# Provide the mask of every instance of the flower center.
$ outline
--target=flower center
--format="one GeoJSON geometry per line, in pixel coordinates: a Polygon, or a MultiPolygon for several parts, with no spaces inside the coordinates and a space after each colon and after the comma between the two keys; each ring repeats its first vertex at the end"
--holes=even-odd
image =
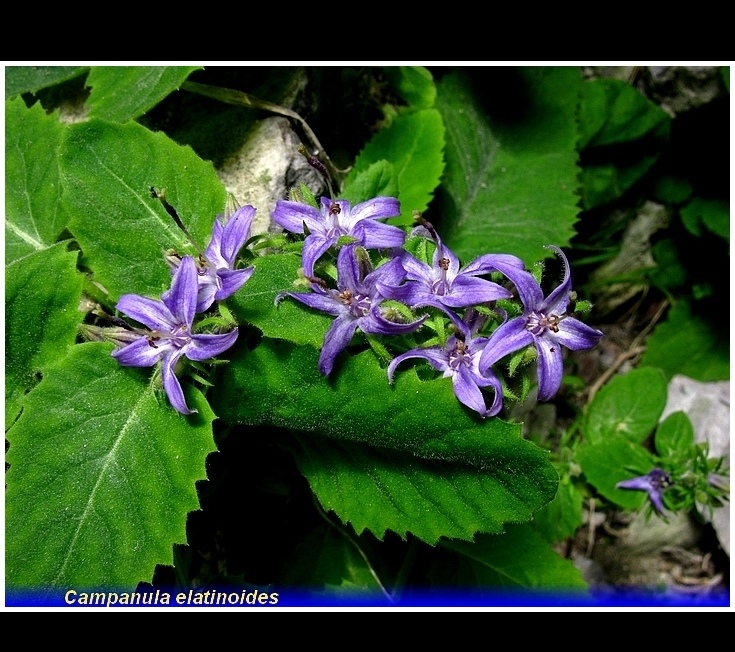
{"type": "Polygon", "coordinates": [[[528,317],[526,327],[533,335],[541,336],[548,330],[556,334],[559,330],[559,324],[565,315],[559,316],[555,314],[547,315],[533,310],[528,317]]]}
{"type": "Polygon", "coordinates": [[[471,366],[472,356],[464,340],[456,339],[456,344],[453,350],[450,351],[448,361],[449,366],[453,371],[457,371],[461,365],[471,366]]]}
{"type": "Polygon", "coordinates": [[[341,212],[341,206],[335,202],[330,205],[329,212],[330,221],[327,233],[327,238],[338,238],[343,235],[347,235],[347,230],[341,226],[339,219],[341,212]]]}
{"type": "Polygon", "coordinates": [[[353,293],[351,290],[347,289],[341,292],[337,295],[340,302],[349,308],[351,315],[358,318],[363,317],[370,311],[371,305],[371,301],[369,296],[359,293],[353,293]]]}
{"type": "Polygon", "coordinates": [[[149,345],[154,348],[158,348],[156,342],[162,340],[166,340],[175,347],[180,349],[182,348],[191,342],[191,335],[186,324],[180,324],[168,333],[163,333],[160,331],[152,331],[148,337],[147,337],[149,345]]]}
{"type": "Polygon", "coordinates": [[[447,278],[447,272],[449,268],[450,260],[443,256],[438,262],[439,272],[439,278],[432,283],[432,292],[437,295],[444,296],[449,290],[450,283],[447,278]]]}

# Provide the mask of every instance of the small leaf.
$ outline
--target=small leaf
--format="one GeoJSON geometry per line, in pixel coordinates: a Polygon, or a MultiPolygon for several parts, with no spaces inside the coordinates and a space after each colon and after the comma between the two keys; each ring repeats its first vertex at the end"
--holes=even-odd
{"type": "Polygon", "coordinates": [[[390,220],[394,224],[411,224],[413,220],[413,211],[425,212],[439,183],[443,169],[444,127],[441,115],[434,109],[426,109],[398,116],[389,126],[376,134],[359,155],[352,170],[345,181],[345,187],[352,186],[360,173],[369,169],[372,164],[385,160],[392,164],[398,185],[397,197],[401,203],[401,217],[390,220]]]}
{"type": "Polygon", "coordinates": [[[178,89],[192,72],[201,68],[201,66],[93,66],[87,80],[87,85],[93,87],[88,101],[91,107],[90,117],[103,119],[121,123],[141,116],[172,92],[178,89]]]}
{"type": "Polygon", "coordinates": [[[372,164],[365,170],[350,178],[340,196],[350,201],[353,205],[377,197],[386,196],[395,198],[398,194],[398,180],[392,164],[384,160],[372,164]]]}
{"type": "Polygon", "coordinates": [[[550,543],[556,543],[572,536],[582,524],[583,518],[583,496],[574,485],[569,475],[564,475],[560,480],[558,491],[554,499],[535,514],[531,525],[537,531],[550,543]]]}
{"type": "Polygon", "coordinates": [[[708,321],[692,312],[689,304],[681,299],[676,305],[671,308],[665,321],[659,323],[647,341],[647,348],[640,361],[640,367],[653,367],[661,369],[669,381],[674,375],[681,374],[702,382],[725,380],[729,379],[729,363],[730,355],[727,336],[723,328],[719,331],[708,321]]]}
{"type": "Polygon", "coordinates": [[[412,107],[422,109],[434,107],[437,91],[430,71],[422,66],[392,66],[384,68],[386,75],[403,99],[412,107]]]}
{"type": "Polygon", "coordinates": [[[587,586],[580,573],[569,560],[565,560],[552,550],[546,541],[529,525],[509,525],[506,533],[501,535],[478,535],[474,543],[455,541],[442,542],[442,546],[461,555],[464,563],[459,568],[459,583],[464,587],[512,589],[535,589],[546,590],[559,589],[584,590],[587,586]]]}
{"type": "Polygon", "coordinates": [[[502,252],[520,256],[528,265],[549,255],[544,245],[566,246],[573,235],[578,212],[578,177],[575,116],[581,79],[578,68],[545,68],[489,69],[485,74],[484,87],[492,89],[492,103],[482,107],[466,73],[454,73],[444,76],[438,86],[437,107],[441,112],[447,130],[446,167],[442,187],[447,193],[442,208],[442,235],[461,260],[467,261],[487,252],[502,252]]]}
{"type": "Polygon", "coordinates": [[[20,412],[22,396],[37,383],[37,375],[42,369],[64,355],[66,348],[73,345],[82,316],[78,309],[82,291],[83,277],[76,270],[77,252],[66,252],[66,246],[62,243],[12,262],[6,266],[5,303],[5,344],[6,348],[5,369],[5,409],[6,427],[10,426],[20,412]]]}
{"type": "Polygon", "coordinates": [[[715,200],[706,200],[695,196],[680,212],[682,221],[689,232],[696,236],[701,236],[701,225],[705,226],[709,231],[729,241],[730,212],[728,202],[715,200]]]}
{"type": "Polygon", "coordinates": [[[163,258],[164,251],[173,248],[181,254],[197,254],[195,248],[159,199],[152,195],[153,188],[165,193],[165,198],[193,237],[199,250],[203,250],[209,241],[215,216],[223,211],[226,193],[211,164],[200,160],[190,148],[179,146],[162,133],[154,133],[133,122],[122,125],[92,121],[72,126],[62,149],[62,168],[65,204],[72,216],[69,227],[81,245],[87,264],[95,273],[94,279],[110,291],[112,301],[125,292],[156,296],[170,286],[170,272],[163,258]]]}
{"type": "Polygon", "coordinates": [[[199,509],[195,482],[206,477],[204,462],[207,454],[215,450],[211,427],[214,416],[199,391],[190,391],[187,401],[200,411],[188,419],[177,413],[151,386],[150,371],[119,366],[111,356],[109,344],[90,343],[72,347],[70,354],[45,372],[43,381],[26,397],[23,415],[7,434],[9,442],[6,502],[6,583],[17,590],[42,589],[52,592],[73,588],[133,589],[140,581],[151,581],[156,564],[173,564],[173,544],[186,541],[187,512],[199,509]]]}
{"type": "Polygon", "coordinates": [[[86,72],[89,68],[77,66],[5,66],[5,98],[28,92],[34,92],[74,78],[86,72]]]}
{"type": "Polygon", "coordinates": [[[588,442],[595,444],[620,434],[633,442],[640,443],[653,431],[665,406],[667,395],[667,382],[659,369],[634,369],[626,374],[615,377],[599,391],[585,412],[583,430],[585,438],[588,442]]]}
{"type": "Polygon", "coordinates": [[[644,491],[616,488],[616,483],[646,474],[655,467],[654,459],[643,447],[619,435],[614,435],[598,444],[581,446],[577,452],[577,459],[587,479],[603,497],[626,509],[635,510],[642,508],[648,499],[648,494],[644,491]]]}
{"type": "Polygon", "coordinates": [[[67,218],[60,201],[61,191],[58,157],[65,127],[59,123],[57,114],[47,115],[39,103],[27,108],[22,100],[16,99],[5,102],[6,134],[5,149],[6,191],[5,252],[7,265],[25,255],[42,250],[56,242],[58,237],[66,226],[67,218]]]}
{"type": "Polygon", "coordinates": [[[550,499],[553,489],[549,471],[542,459],[536,460],[537,470],[533,470],[534,462],[529,460],[516,467],[520,460],[510,461],[491,469],[478,469],[470,464],[442,462],[356,443],[304,436],[299,437],[300,448],[294,451],[297,463],[325,510],[333,510],[343,522],[350,523],[359,534],[368,529],[381,540],[389,529],[404,538],[410,533],[433,546],[441,537],[471,540],[476,532],[502,532],[506,523],[528,521],[534,511],[550,499]]]}
{"type": "Polygon", "coordinates": [[[691,421],[685,412],[679,411],[670,414],[659,426],[655,436],[655,443],[656,451],[662,456],[673,456],[677,454],[686,453],[694,444],[694,433],[693,426],[691,421]]]}

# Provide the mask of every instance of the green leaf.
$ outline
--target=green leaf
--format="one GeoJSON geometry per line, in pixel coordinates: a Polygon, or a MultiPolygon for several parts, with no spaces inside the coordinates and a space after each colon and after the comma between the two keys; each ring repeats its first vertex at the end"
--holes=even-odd
{"type": "Polygon", "coordinates": [[[728,202],[715,200],[706,200],[695,196],[680,212],[682,221],[689,232],[698,237],[702,234],[701,226],[703,225],[711,232],[729,241],[730,212],[728,202]]]}
{"type": "Polygon", "coordinates": [[[139,117],[152,108],[173,91],[177,90],[192,72],[201,68],[201,66],[96,66],[91,69],[86,85],[93,87],[88,101],[91,108],[90,117],[117,122],[124,122],[139,117]]]}
{"type": "Polygon", "coordinates": [[[678,453],[686,453],[694,444],[694,432],[692,422],[684,411],[678,411],[670,414],[659,426],[655,436],[655,443],[656,451],[663,457],[676,455],[678,453]]]}
{"type": "Polygon", "coordinates": [[[6,212],[5,231],[5,248],[6,264],[13,262],[25,255],[42,250],[54,244],[66,225],[67,217],[60,202],[61,188],[59,176],[58,153],[65,129],[59,122],[57,115],[46,115],[39,103],[27,109],[22,99],[13,99],[5,102],[6,133],[5,148],[5,208],[6,212]]]}
{"type": "Polygon", "coordinates": [[[320,348],[327,330],[333,319],[325,314],[310,309],[294,299],[284,298],[276,307],[274,303],[275,297],[282,292],[308,292],[309,288],[305,285],[295,287],[294,283],[298,278],[298,271],[302,264],[301,256],[289,254],[274,254],[256,258],[253,262],[255,270],[248,282],[229,300],[227,304],[241,321],[246,321],[256,326],[268,337],[284,339],[299,344],[308,344],[320,348]]]}
{"type": "Polygon", "coordinates": [[[366,171],[375,163],[385,160],[392,164],[394,178],[398,188],[397,198],[401,201],[401,217],[390,221],[394,224],[413,224],[413,211],[425,212],[439,183],[443,169],[444,129],[441,115],[434,109],[425,109],[398,116],[389,126],[376,134],[359,155],[352,170],[345,181],[345,187],[352,186],[360,173],[366,171]]]}
{"type": "Polygon", "coordinates": [[[78,310],[84,277],[76,271],[77,252],[67,252],[63,243],[12,262],[6,266],[5,297],[5,411],[6,427],[10,426],[20,412],[22,396],[37,383],[37,375],[42,369],[64,355],[66,348],[74,343],[82,315],[78,310]]]}
{"type": "Polygon", "coordinates": [[[200,411],[188,419],[177,413],[151,385],[150,370],[120,367],[110,355],[110,345],[90,342],[73,348],[68,356],[46,371],[43,381],[26,397],[23,415],[7,434],[9,442],[6,502],[6,585],[21,590],[42,588],[51,592],[74,588],[132,589],[141,581],[151,581],[156,564],[173,564],[173,543],[186,541],[187,512],[200,508],[194,482],[205,478],[205,457],[215,449],[210,425],[214,417],[202,395],[191,390],[187,402],[200,411]]]}
{"type": "Polygon", "coordinates": [[[458,578],[461,586],[488,587],[507,589],[555,589],[584,590],[587,586],[580,573],[569,560],[564,559],[551,549],[549,545],[529,524],[509,525],[506,533],[501,535],[478,535],[474,543],[455,541],[442,542],[442,546],[462,555],[464,563],[460,566],[458,578]]]}
{"type": "MultiPolygon", "coordinates": [[[[343,522],[350,523],[359,534],[368,529],[381,540],[389,529],[405,539],[409,533],[432,545],[442,537],[471,540],[476,532],[502,533],[505,523],[528,521],[534,511],[548,501],[554,489],[551,475],[541,460],[521,462],[520,466],[498,465],[494,468],[481,470],[467,463],[447,463],[356,443],[301,436],[299,449],[294,451],[297,463],[325,510],[333,510],[343,522]]],[[[518,465],[519,459],[508,463],[518,465]]]]}
{"type": "Polygon", "coordinates": [[[592,444],[596,444],[609,438],[621,435],[633,442],[640,443],[653,431],[665,406],[667,397],[667,381],[659,369],[646,368],[633,370],[623,375],[616,376],[597,393],[585,412],[583,430],[585,439],[592,444]]]}
{"type": "Polygon", "coordinates": [[[371,164],[366,170],[364,170],[349,179],[340,196],[350,201],[353,205],[380,196],[396,197],[398,193],[398,181],[392,164],[384,160],[371,164]]]}
{"type": "Polygon", "coordinates": [[[681,374],[702,382],[725,380],[729,379],[729,344],[723,331],[718,332],[708,321],[692,312],[689,304],[681,299],[676,305],[671,308],[665,321],[658,324],[647,341],[647,348],[639,363],[640,367],[655,367],[661,369],[669,381],[676,374],[681,374]]]}
{"type": "Polygon", "coordinates": [[[65,204],[72,216],[69,227],[81,245],[88,265],[95,273],[94,279],[110,291],[112,301],[125,292],[156,296],[170,286],[170,272],[163,258],[164,251],[172,247],[182,254],[197,254],[196,250],[159,199],[152,195],[152,187],[164,191],[166,200],[175,210],[201,250],[208,244],[215,216],[224,209],[226,193],[211,164],[200,160],[190,148],[179,146],[162,133],[154,133],[133,122],[121,125],[92,121],[71,127],[62,150],[62,169],[65,204]]]}
{"type": "Polygon", "coordinates": [[[614,435],[596,444],[581,446],[577,452],[577,459],[589,483],[593,485],[602,496],[625,509],[636,510],[642,508],[648,498],[647,492],[641,491],[615,488],[616,483],[646,474],[656,466],[652,455],[641,446],[620,435],[614,435]]]}
{"type": "Polygon", "coordinates": [[[410,106],[421,109],[432,108],[435,102],[437,93],[431,72],[423,66],[393,66],[384,68],[386,75],[395,89],[410,106]]]}
{"type": "Polygon", "coordinates": [[[492,88],[493,104],[481,106],[467,76],[461,73],[448,74],[439,82],[437,104],[447,129],[446,168],[442,186],[446,191],[442,225],[446,242],[464,262],[487,252],[502,252],[520,256],[528,265],[549,255],[543,245],[567,246],[573,234],[578,211],[578,177],[575,115],[580,82],[579,69],[571,67],[489,69],[484,75],[486,87],[492,88]]]}
{"type": "Polygon", "coordinates": [[[550,543],[555,543],[572,536],[582,524],[583,518],[583,496],[574,485],[569,475],[563,475],[560,480],[558,490],[554,499],[535,514],[532,526],[537,531],[550,543]]]}
{"type": "Polygon", "coordinates": [[[33,92],[74,78],[82,74],[89,69],[88,67],[72,66],[6,66],[5,71],[5,97],[7,98],[27,92],[33,92]]]}

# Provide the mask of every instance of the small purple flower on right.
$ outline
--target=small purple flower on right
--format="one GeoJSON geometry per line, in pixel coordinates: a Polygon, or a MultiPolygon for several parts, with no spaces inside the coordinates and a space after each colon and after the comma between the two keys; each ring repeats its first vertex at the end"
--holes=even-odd
{"type": "Polygon", "coordinates": [[[664,513],[662,494],[663,490],[670,486],[672,482],[670,474],[659,468],[654,468],[648,474],[617,483],[616,488],[646,491],[652,504],[660,514],[664,513]]]}

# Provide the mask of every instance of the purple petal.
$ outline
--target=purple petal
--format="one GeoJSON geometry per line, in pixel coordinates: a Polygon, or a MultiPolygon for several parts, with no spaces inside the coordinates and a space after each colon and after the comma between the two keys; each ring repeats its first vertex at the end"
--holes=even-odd
{"type": "Polygon", "coordinates": [[[401,263],[400,258],[394,258],[368,274],[363,281],[363,285],[370,293],[373,297],[375,293],[380,291],[377,288],[377,284],[389,286],[397,286],[405,279],[405,271],[401,263]]]}
{"type": "Polygon", "coordinates": [[[164,332],[168,332],[175,328],[177,324],[174,316],[169,309],[163,302],[133,294],[127,294],[120,297],[116,307],[121,312],[133,319],[145,325],[150,329],[164,332]]]}
{"type": "Polygon", "coordinates": [[[535,342],[538,353],[538,377],[539,383],[538,400],[543,401],[551,399],[557,392],[561,384],[563,372],[563,367],[562,350],[560,345],[549,338],[541,337],[535,337],[535,342]]]}
{"type": "Polygon", "coordinates": [[[411,358],[421,358],[427,361],[437,370],[443,372],[449,371],[448,361],[446,352],[436,346],[424,349],[418,348],[410,350],[394,358],[389,365],[387,370],[389,382],[393,383],[393,377],[396,367],[404,361],[411,358]]]}
{"type": "Polygon", "coordinates": [[[562,250],[553,245],[549,245],[544,248],[553,250],[562,260],[564,267],[564,275],[561,284],[553,290],[545,300],[537,305],[537,309],[542,312],[551,313],[560,315],[565,312],[569,301],[569,294],[571,290],[571,276],[568,261],[562,250]]]}
{"type": "Polygon", "coordinates": [[[433,254],[433,267],[436,271],[440,269],[439,265],[441,258],[446,258],[449,262],[447,272],[448,279],[451,280],[457,275],[460,265],[459,260],[453,252],[440,241],[433,254]]]}
{"type": "Polygon", "coordinates": [[[419,329],[430,315],[424,315],[416,321],[407,323],[398,323],[387,320],[382,315],[378,307],[374,306],[372,310],[365,316],[358,319],[357,321],[361,330],[366,333],[380,335],[387,335],[406,334],[419,329]]]}
{"type": "Polygon", "coordinates": [[[543,301],[543,291],[533,275],[513,264],[500,260],[495,260],[493,266],[513,282],[517,289],[520,298],[527,312],[536,309],[539,304],[543,301]]]}
{"type": "Polygon", "coordinates": [[[125,366],[142,367],[151,366],[155,364],[170,350],[170,346],[163,342],[157,342],[153,341],[153,345],[149,342],[147,337],[141,336],[139,339],[119,349],[114,350],[111,354],[119,363],[125,366]]]}
{"type": "Polygon", "coordinates": [[[503,269],[514,268],[523,271],[525,268],[523,261],[518,257],[507,254],[486,254],[480,256],[463,268],[462,274],[480,275],[496,271],[502,272],[503,269]]]}
{"type": "Polygon", "coordinates": [[[572,317],[565,317],[559,323],[558,328],[558,332],[554,334],[554,339],[568,348],[572,350],[578,350],[587,349],[595,346],[604,335],[601,331],[595,329],[572,317]]]}
{"type": "Polygon", "coordinates": [[[425,286],[418,282],[412,281],[400,286],[389,285],[385,285],[381,282],[376,283],[376,288],[381,296],[387,298],[399,301],[412,308],[420,307],[428,305],[433,305],[437,307],[443,307],[433,294],[426,290],[425,286]]]}
{"type": "Polygon", "coordinates": [[[403,253],[400,257],[401,262],[406,272],[407,279],[422,281],[430,285],[433,283],[434,275],[432,268],[408,253],[403,253]]]}
{"type": "Polygon", "coordinates": [[[227,261],[223,258],[221,249],[222,243],[222,239],[224,228],[219,218],[216,218],[213,225],[212,235],[209,243],[204,253],[204,255],[207,260],[214,268],[225,267],[227,266],[227,261]]]}
{"type": "Polygon", "coordinates": [[[350,211],[350,217],[349,221],[351,225],[366,219],[379,219],[400,216],[400,203],[396,198],[388,197],[378,197],[355,205],[350,211]]]}
{"type": "Polygon", "coordinates": [[[365,220],[357,224],[354,228],[350,229],[350,234],[357,238],[364,247],[370,249],[394,248],[403,246],[406,235],[403,229],[393,226],[370,220],[365,220]]]}
{"type": "Polygon", "coordinates": [[[238,336],[238,330],[236,327],[233,331],[221,334],[196,334],[191,336],[191,340],[184,350],[186,357],[195,361],[200,361],[215,357],[231,347],[235,342],[238,336]]]}
{"type": "Polygon", "coordinates": [[[278,303],[286,296],[290,297],[300,302],[309,307],[326,313],[333,316],[337,316],[344,315],[348,312],[347,307],[343,304],[331,294],[325,294],[315,292],[311,293],[281,293],[276,298],[276,303],[278,303]]]}
{"type": "Polygon", "coordinates": [[[460,274],[454,279],[450,291],[439,299],[446,305],[455,308],[467,307],[501,299],[512,297],[512,293],[496,283],[471,276],[460,274]]]}
{"type": "Polygon", "coordinates": [[[218,278],[215,270],[208,269],[206,274],[198,277],[198,284],[196,313],[200,313],[205,311],[213,304],[219,289],[217,282],[218,278]]]}
{"type": "Polygon", "coordinates": [[[452,379],[454,392],[458,400],[465,405],[480,414],[483,418],[489,415],[485,402],[484,395],[475,382],[468,368],[464,365],[460,365],[453,375],[452,379]]]}
{"type": "Polygon", "coordinates": [[[355,245],[348,245],[340,249],[337,260],[338,281],[337,282],[338,286],[341,290],[348,289],[354,292],[362,283],[362,277],[360,273],[360,268],[357,259],[355,245]]]}
{"type": "Polygon", "coordinates": [[[304,241],[302,253],[302,265],[306,276],[314,276],[314,266],[316,262],[332,245],[336,243],[338,238],[327,238],[321,233],[311,233],[304,241]]]}
{"type": "Polygon", "coordinates": [[[253,206],[247,205],[238,209],[230,218],[224,227],[220,249],[222,256],[227,263],[228,268],[232,269],[236,257],[242,247],[249,236],[251,227],[256,211],[253,206]]]}
{"type": "Polygon", "coordinates": [[[319,359],[318,368],[322,374],[327,375],[331,372],[336,358],[347,346],[350,342],[357,327],[357,321],[346,317],[338,317],[331,325],[325,336],[323,345],[319,359]]]}
{"type": "Polygon", "coordinates": [[[255,269],[253,266],[248,268],[235,270],[219,270],[218,275],[221,282],[221,288],[215,292],[215,299],[219,301],[223,300],[231,296],[247,282],[252,275],[255,269]]]}
{"type": "Polygon", "coordinates": [[[491,366],[507,355],[523,348],[533,342],[533,337],[526,327],[526,318],[522,316],[510,320],[499,327],[492,333],[479,361],[479,369],[483,375],[487,375],[491,366]]]}
{"type": "Polygon", "coordinates": [[[171,288],[162,298],[174,317],[176,325],[182,325],[191,326],[197,305],[198,285],[198,274],[194,259],[190,256],[185,256],[173,277],[171,288]]]}
{"type": "Polygon", "coordinates": [[[288,231],[295,233],[304,233],[304,222],[311,233],[318,232],[325,232],[324,220],[320,213],[314,208],[308,205],[297,202],[283,200],[279,200],[276,204],[273,214],[273,220],[283,228],[288,231]]]}
{"type": "Polygon", "coordinates": [[[162,363],[162,373],[163,387],[172,406],[180,413],[186,415],[195,413],[198,410],[190,410],[186,403],[180,383],[175,374],[175,366],[182,353],[181,349],[164,357],[162,363]]]}

